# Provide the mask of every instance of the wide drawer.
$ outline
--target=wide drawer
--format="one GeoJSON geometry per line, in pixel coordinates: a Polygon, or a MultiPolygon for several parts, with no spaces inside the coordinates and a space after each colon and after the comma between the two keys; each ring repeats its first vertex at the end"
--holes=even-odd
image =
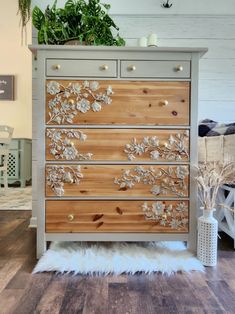
{"type": "Polygon", "coordinates": [[[131,125],[189,125],[189,108],[190,86],[190,82],[126,81],[85,81],[63,80],[47,80],[46,85],[46,123],[58,125],[65,124],[88,124],[131,125]]]}
{"type": "Polygon", "coordinates": [[[78,59],[80,60],[74,59],[46,59],[46,75],[56,77],[96,77],[117,77],[117,60],[88,60],[78,59]]]}
{"type": "Polygon", "coordinates": [[[126,61],[121,61],[121,77],[126,78],[190,78],[190,61],[154,61],[148,60],[150,61],[143,61],[130,60],[126,61]]]}
{"type": "Polygon", "coordinates": [[[187,165],[172,166],[160,165],[87,165],[59,164],[61,165],[46,165],[46,196],[58,196],[85,197],[89,196],[100,197],[112,197],[114,198],[121,197],[188,197],[188,193],[189,169],[187,165]]]}
{"type": "Polygon", "coordinates": [[[46,160],[80,160],[103,161],[152,161],[187,161],[189,158],[189,130],[179,130],[133,129],[81,129],[59,128],[46,128],[46,160]]]}
{"type": "Polygon", "coordinates": [[[188,201],[101,201],[80,201],[68,200],[54,201],[50,200],[46,202],[46,232],[51,233],[90,232],[141,232],[156,233],[161,232],[174,233],[178,233],[188,232],[188,201]]]}

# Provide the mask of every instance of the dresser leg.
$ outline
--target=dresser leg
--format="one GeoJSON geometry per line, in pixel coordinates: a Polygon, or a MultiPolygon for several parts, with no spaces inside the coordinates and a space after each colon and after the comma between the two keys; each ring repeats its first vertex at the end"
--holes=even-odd
{"type": "Polygon", "coordinates": [[[46,243],[47,245],[44,234],[43,237],[40,233],[40,236],[37,232],[37,250],[36,255],[37,259],[41,258],[44,253],[46,250],[46,243]]]}

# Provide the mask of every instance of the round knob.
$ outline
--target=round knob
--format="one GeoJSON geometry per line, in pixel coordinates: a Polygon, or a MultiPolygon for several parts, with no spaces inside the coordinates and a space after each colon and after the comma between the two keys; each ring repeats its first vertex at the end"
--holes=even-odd
{"type": "Polygon", "coordinates": [[[68,102],[68,104],[72,105],[76,102],[72,99],[69,99],[68,102]]]}
{"type": "Polygon", "coordinates": [[[101,68],[101,70],[106,71],[108,70],[108,65],[102,65],[101,68]]]}
{"type": "Polygon", "coordinates": [[[56,64],[51,67],[55,70],[59,70],[61,68],[60,64],[56,64]]]}
{"type": "Polygon", "coordinates": [[[183,70],[183,66],[182,65],[178,65],[176,68],[176,72],[182,72],[183,70]]]}
{"type": "Polygon", "coordinates": [[[129,71],[135,71],[136,70],[136,66],[134,65],[130,65],[128,68],[129,71]]]}
{"type": "Polygon", "coordinates": [[[68,220],[71,221],[75,220],[74,219],[74,215],[73,214],[69,214],[68,216],[68,220]]]}
{"type": "Polygon", "coordinates": [[[169,105],[169,101],[168,100],[164,100],[163,102],[162,100],[162,105],[164,106],[168,106],[169,105]]]}

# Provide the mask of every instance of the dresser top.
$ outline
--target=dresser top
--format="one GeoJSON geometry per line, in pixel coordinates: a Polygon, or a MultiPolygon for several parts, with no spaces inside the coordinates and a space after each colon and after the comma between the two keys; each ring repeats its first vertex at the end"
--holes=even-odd
{"type": "Polygon", "coordinates": [[[124,52],[146,52],[144,53],[153,52],[170,52],[175,53],[173,52],[184,53],[200,53],[200,56],[203,56],[208,50],[207,48],[203,47],[135,47],[123,46],[119,47],[115,46],[97,46],[63,45],[29,45],[29,49],[34,53],[38,51],[38,50],[57,51],[84,51],[82,52],[89,51],[97,51],[124,52]]]}

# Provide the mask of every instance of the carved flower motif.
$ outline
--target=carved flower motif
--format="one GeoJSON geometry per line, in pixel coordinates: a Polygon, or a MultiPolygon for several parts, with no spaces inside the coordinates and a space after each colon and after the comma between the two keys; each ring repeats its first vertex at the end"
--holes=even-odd
{"type": "Polygon", "coordinates": [[[70,82],[65,86],[55,81],[51,81],[47,83],[47,89],[49,94],[55,95],[54,99],[50,99],[48,102],[48,109],[49,107],[48,116],[49,118],[47,122],[48,124],[52,123],[61,124],[68,123],[73,124],[73,119],[77,116],[78,112],[87,113],[91,108],[95,113],[101,110],[103,105],[107,105],[111,104],[112,100],[109,96],[113,93],[111,86],[108,86],[105,91],[101,92],[97,92],[100,87],[97,81],[88,82],[90,81],[85,81],[81,83],[77,82],[74,83],[70,82]],[[77,103],[68,102],[68,98],[72,96],[73,99],[76,99],[77,103]]]}
{"type": "Polygon", "coordinates": [[[65,112],[70,110],[70,105],[67,101],[67,100],[63,102],[61,102],[61,107],[65,112]]]}
{"type": "Polygon", "coordinates": [[[99,89],[99,83],[96,81],[92,81],[90,84],[90,89],[93,91],[95,91],[99,89]]]}
{"type": "Polygon", "coordinates": [[[97,112],[101,110],[102,108],[102,107],[98,102],[94,102],[92,105],[92,110],[95,112],[97,112]]]}
{"type": "Polygon", "coordinates": [[[183,212],[187,210],[187,207],[185,203],[183,202],[179,203],[178,203],[176,207],[176,210],[180,212],[183,212]]]}
{"type": "Polygon", "coordinates": [[[60,84],[58,82],[54,81],[50,81],[47,85],[47,92],[51,95],[55,95],[60,92],[60,84]]]}
{"type": "Polygon", "coordinates": [[[161,215],[164,213],[165,204],[164,206],[163,202],[159,201],[160,202],[153,203],[152,205],[153,211],[156,213],[154,214],[161,215]]]}
{"type": "Polygon", "coordinates": [[[132,139],[130,144],[126,144],[124,151],[127,155],[128,159],[132,161],[135,157],[135,155],[141,155],[149,151],[150,158],[154,160],[161,158],[161,159],[180,161],[184,157],[188,158],[188,150],[187,143],[188,133],[188,129],[187,132],[177,134],[169,136],[167,142],[160,143],[159,138],[155,136],[149,137],[148,136],[143,138],[142,142],[137,142],[136,138],[132,139]],[[141,150],[137,148],[141,146],[141,150]]]}
{"type": "Polygon", "coordinates": [[[154,185],[151,190],[151,193],[154,195],[159,195],[161,192],[161,187],[157,185],[154,185]]]}
{"type": "Polygon", "coordinates": [[[64,194],[64,190],[63,187],[56,187],[55,186],[54,191],[57,196],[62,196],[64,194]]]}
{"type": "Polygon", "coordinates": [[[158,159],[160,155],[158,151],[154,150],[156,151],[151,151],[150,154],[151,159],[157,160],[158,159]]]}
{"type": "Polygon", "coordinates": [[[162,226],[165,226],[170,227],[173,229],[178,229],[185,228],[188,223],[187,206],[184,202],[185,207],[185,211],[181,212],[177,211],[177,207],[179,206],[179,203],[173,206],[173,204],[168,204],[166,208],[166,206],[162,201],[158,201],[151,204],[149,206],[147,202],[141,205],[141,206],[145,216],[146,221],[147,220],[152,220],[158,223],[162,226]]]}
{"type": "Polygon", "coordinates": [[[66,172],[65,174],[64,172],[63,178],[64,182],[69,183],[73,183],[73,178],[70,172],[66,172]]]}
{"type": "Polygon", "coordinates": [[[64,149],[63,156],[64,158],[65,156],[66,160],[71,160],[75,159],[78,153],[78,152],[74,146],[69,146],[71,147],[67,147],[64,149]]]}
{"type": "Polygon", "coordinates": [[[172,219],[170,223],[170,226],[174,229],[178,229],[180,227],[181,223],[180,221],[176,219],[172,219]]]}
{"type": "Polygon", "coordinates": [[[89,160],[91,159],[93,154],[91,153],[86,153],[84,154],[79,152],[79,148],[74,146],[74,143],[70,140],[72,139],[76,139],[81,141],[85,141],[87,139],[87,135],[81,131],[76,129],[53,129],[49,128],[51,129],[47,129],[47,136],[51,141],[49,145],[50,149],[50,154],[52,154],[57,159],[61,159],[65,158],[67,160],[72,160],[76,159],[81,160],[89,160]]]}
{"type": "Polygon", "coordinates": [[[103,99],[104,103],[108,105],[112,103],[112,99],[110,97],[106,96],[104,96],[103,99]]]}
{"type": "Polygon", "coordinates": [[[81,85],[79,83],[76,83],[72,84],[72,92],[76,94],[79,94],[81,91],[81,85]]]}
{"type": "Polygon", "coordinates": [[[174,144],[175,140],[173,136],[171,134],[168,140],[169,144],[172,145],[174,144]]]}
{"type": "Polygon", "coordinates": [[[113,91],[111,86],[108,86],[106,90],[106,92],[108,96],[114,93],[113,92],[113,91]]]}
{"type": "Polygon", "coordinates": [[[54,165],[50,166],[47,166],[47,177],[46,175],[47,184],[57,196],[62,196],[64,193],[64,185],[65,183],[70,184],[78,184],[80,183],[80,179],[83,178],[83,174],[81,173],[81,169],[79,164],[77,167],[71,166],[63,166],[54,165]]]}
{"type": "Polygon", "coordinates": [[[182,179],[183,179],[189,174],[188,169],[188,167],[186,166],[179,166],[176,168],[176,172],[177,178],[182,179]]]}
{"type": "Polygon", "coordinates": [[[85,88],[89,88],[89,80],[88,82],[87,80],[83,82],[83,87],[85,88]]]}
{"type": "Polygon", "coordinates": [[[52,136],[52,140],[57,142],[58,141],[62,140],[61,139],[61,133],[59,132],[55,132],[57,131],[53,132],[52,136]]]}
{"type": "Polygon", "coordinates": [[[141,183],[152,186],[150,192],[154,195],[162,194],[163,195],[172,194],[176,195],[180,197],[184,197],[188,195],[187,188],[187,183],[184,179],[188,171],[187,166],[171,167],[158,168],[150,167],[147,169],[142,166],[137,166],[134,168],[123,171],[122,175],[118,178],[114,178],[114,183],[119,185],[121,189],[122,188],[126,187],[130,188],[134,187],[137,183],[141,183]],[[182,177],[177,177],[177,174],[181,176],[182,177]]]}
{"type": "Polygon", "coordinates": [[[85,113],[90,110],[90,102],[86,99],[81,99],[77,104],[77,108],[80,112],[85,113]]]}

